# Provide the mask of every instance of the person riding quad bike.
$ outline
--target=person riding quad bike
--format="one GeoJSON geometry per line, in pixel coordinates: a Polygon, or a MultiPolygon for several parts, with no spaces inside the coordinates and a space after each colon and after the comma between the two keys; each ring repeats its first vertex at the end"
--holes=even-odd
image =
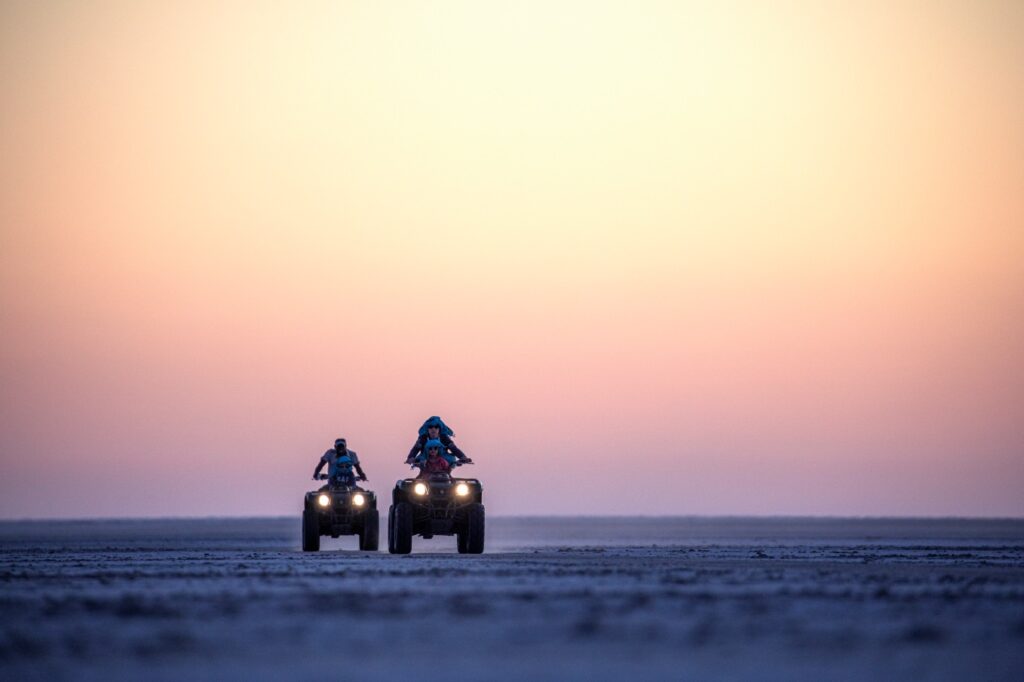
{"type": "Polygon", "coordinates": [[[347,448],[347,441],[343,438],[338,438],[333,449],[327,450],[321,458],[313,474],[313,479],[319,481],[327,479],[327,484],[318,490],[306,492],[302,517],[302,549],[308,553],[320,550],[320,538],[324,536],[335,537],[359,535],[359,550],[364,551],[377,551],[379,538],[379,522],[376,494],[357,485],[357,481],[366,481],[367,477],[361,468],[357,454],[347,448]],[[328,475],[320,474],[326,464],[328,468],[328,475]]]}
{"type": "Polygon", "coordinates": [[[455,444],[451,437],[455,434],[438,416],[432,416],[423,423],[419,430],[417,439],[407,457],[406,464],[413,464],[419,456],[425,455],[425,447],[428,441],[437,441],[441,447],[441,455],[451,464],[457,460],[462,463],[471,463],[471,459],[460,449],[455,444]]]}
{"type": "Polygon", "coordinates": [[[434,439],[426,441],[425,450],[425,455],[422,454],[416,458],[413,464],[421,469],[418,478],[428,478],[435,475],[450,475],[452,467],[451,463],[441,454],[443,447],[439,440],[434,439]]]}
{"type": "Polygon", "coordinates": [[[360,465],[356,452],[348,449],[346,438],[337,438],[333,449],[328,450],[322,455],[313,475],[313,480],[323,480],[320,473],[326,463],[328,467],[327,484],[323,489],[343,487],[358,487],[355,482],[368,480],[360,465]]]}
{"type": "Polygon", "coordinates": [[[456,536],[458,553],[480,554],[484,547],[484,508],[482,502],[482,486],[477,479],[452,477],[452,469],[472,462],[460,461],[453,454],[446,458],[445,448],[439,439],[429,439],[425,444],[425,453],[415,459],[412,465],[421,469],[417,477],[397,481],[393,491],[388,520],[388,551],[394,554],[408,554],[412,548],[412,538],[417,535],[426,539],[438,536],[456,536]]]}

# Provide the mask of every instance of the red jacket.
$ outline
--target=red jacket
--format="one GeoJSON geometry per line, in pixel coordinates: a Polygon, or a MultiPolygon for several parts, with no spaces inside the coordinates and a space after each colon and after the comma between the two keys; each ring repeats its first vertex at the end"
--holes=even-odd
{"type": "Polygon", "coordinates": [[[446,473],[450,472],[450,466],[443,456],[432,457],[428,457],[423,465],[422,470],[425,474],[446,473]]]}

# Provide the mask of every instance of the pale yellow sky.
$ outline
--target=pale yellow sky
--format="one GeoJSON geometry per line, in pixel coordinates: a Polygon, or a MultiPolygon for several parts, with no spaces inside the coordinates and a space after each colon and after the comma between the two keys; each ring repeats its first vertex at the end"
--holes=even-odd
{"type": "Polygon", "coordinates": [[[479,462],[497,513],[691,513],[1024,514],[1024,359],[1024,4],[1013,2],[760,3],[746,2],[308,3],[5,2],[0,19],[0,516],[290,513],[318,452],[342,432],[364,456],[379,491],[403,473],[401,460],[421,419],[440,412],[479,462]],[[595,496],[576,500],[529,490],[539,471],[557,488],[584,480],[595,496]],[[168,491],[118,498],[125,480],[155,472],[166,478],[168,491]],[[49,473],[64,470],[86,483],[56,509],[43,501],[63,488],[49,473]],[[639,493],[616,497],[626,470],[639,493]],[[223,494],[230,477],[247,492],[223,494]]]}

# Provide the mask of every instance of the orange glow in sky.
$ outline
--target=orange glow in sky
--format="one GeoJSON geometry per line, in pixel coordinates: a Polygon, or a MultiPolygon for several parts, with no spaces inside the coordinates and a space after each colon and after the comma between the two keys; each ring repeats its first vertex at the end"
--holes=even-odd
{"type": "Polygon", "coordinates": [[[443,415],[486,486],[490,514],[697,514],[1024,515],[1024,4],[1017,2],[579,2],[72,3],[7,1],[0,8],[0,517],[296,514],[318,456],[341,434],[360,453],[372,487],[382,494],[408,470],[401,464],[424,417],[443,415]]]}

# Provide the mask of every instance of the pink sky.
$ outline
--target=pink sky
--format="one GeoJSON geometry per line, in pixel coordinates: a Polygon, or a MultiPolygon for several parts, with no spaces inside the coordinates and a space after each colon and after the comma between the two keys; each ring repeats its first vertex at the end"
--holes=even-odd
{"type": "Polygon", "coordinates": [[[296,514],[317,457],[339,434],[349,438],[379,494],[408,471],[401,463],[423,418],[438,413],[453,425],[495,514],[691,514],[1024,515],[1024,6],[1016,2],[904,3],[578,3],[310,3],[290,5],[5,2],[0,8],[0,517],[296,514]]]}

